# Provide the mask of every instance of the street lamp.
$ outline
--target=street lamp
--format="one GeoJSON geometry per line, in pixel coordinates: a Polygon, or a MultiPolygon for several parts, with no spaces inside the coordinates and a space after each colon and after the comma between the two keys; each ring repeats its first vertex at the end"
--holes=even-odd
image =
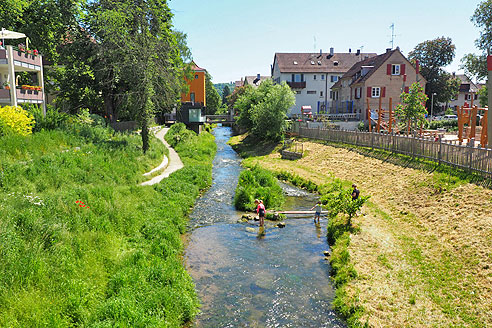
{"type": "Polygon", "coordinates": [[[431,98],[431,122],[433,119],[433,101],[434,95],[437,95],[437,93],[432,93],[431,98]]]}

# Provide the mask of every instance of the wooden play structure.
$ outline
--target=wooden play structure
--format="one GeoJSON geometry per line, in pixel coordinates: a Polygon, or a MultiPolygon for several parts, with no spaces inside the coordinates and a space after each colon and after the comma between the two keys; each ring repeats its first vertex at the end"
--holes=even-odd
{"type": "Polygon", "coordinates": [[[458,139],[460,143],[467,139],[469,143],[471,139],[480,140],[480,146],[485,147],[488,143],[488,108],[478,108],[478,106],[473,106],[473,101],[471,107],[459,107],[457,111],[458,119],[458,139]],[[477,116],[481,111],[483,115],[477,127],[477,116]]]}
{"type": "Polygon", "coordinates": [[[377,119],[372,118],[371,113],[369,102],[369,98],[367,98],[367,116],[369,120],[369,132],[372,132],[372,122],[376,123],[376,132],[386,131],[389,133],[395,132],[399,132],[394,115],[392,103],[392,98],[389,98],[388,110],[382,109],[382,99],[380,96],[379,101],[379,105],[377,111],[378,116],[377,119]]]}

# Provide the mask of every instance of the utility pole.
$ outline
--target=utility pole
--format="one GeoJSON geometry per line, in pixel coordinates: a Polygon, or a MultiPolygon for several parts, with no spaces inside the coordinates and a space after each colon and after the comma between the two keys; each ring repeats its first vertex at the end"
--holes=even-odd
{"type": "Polygon", "coordinates": [[[433,117],[433,109],[434,103],[433,101],[434,95],[437,95],[434,91],[431,96],[431,110],[430,117],[430,121],[432,121],[433,117]]]}
{"type": "Polygon", "coordinates": [[[489,48],[487,59],[488,77],[487,87],[488,85],[488,120],[487,125],[488,147],[492,149],[492,115],[490,112],[492,109],[492,55],[489,48]]]}

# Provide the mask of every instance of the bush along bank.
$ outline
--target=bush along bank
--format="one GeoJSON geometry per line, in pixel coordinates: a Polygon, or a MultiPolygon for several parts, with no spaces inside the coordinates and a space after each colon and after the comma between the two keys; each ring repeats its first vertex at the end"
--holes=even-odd
{"type": "MultiPolygon", "coordinates": [[[[59,326],[97,326],[102,327],[125,326],[137,327],[152,326],[180,327],[192,319],[197,312],[198,302],[191,279],[184,269],[179,256],[183,248],[179,235],[184,232],[188,213],[200,191],[210,185],[212,161],[215,151],[214,137],[207,133],[182,138],[174,145],[186,166],[155,187],[143,187],[136,185],[143,180],[142,174],[162,161],[163,145],[155,139],[151,138],[151,148],[146,155],[142,154],[140,137],[116,133],[100,127],[75,127],[68,130],[43,131],[26,137],[0,137],[0,279],[0,327],[59,326]]],[[[173,129],[169,132],[176,135],[187,133],[173,129]]]]}
{"type": "Polygon", "coordinates": [[[263,169],[257,165],[243,171],[242,171],[239,177],[234,199],[234,204],[237,210],[248,211],[253,211],[257,208],[254,203],[254,199],[261,199],[267,209],[275,209],[281,207],[285,200],[282,188],[280,186],[274,174],[267,170],[263,169]]]}
{"type": "Polygon", "coordinates": [[[336,289],[336,295],[334,301],[334,307],[347,321],[349,327],[360,327],[365,326],[358,320],[364,312],[363,308],[357,303],[357,295],[349,295],[346,291],[346,286],[348,282],[357,277],[357,273],[351,260],[348,248],[350,243],[350,235],[358,233],[359,227],[352,220],[369,197],[360,196],[357,200],[352,201],[351,196],[352,189],[343,185],[352,185],[350,183],[335,179],[330,183],[319,185],[309,180],[286,171],[277,171],[273,172],[278,179],[285,181],[311,192],[317,192],[319,195],[324,208],[328,210],[327,239],[332,251],[330,258],[330,262],[332,270],[331,274],[332,280],[336,289]]]}

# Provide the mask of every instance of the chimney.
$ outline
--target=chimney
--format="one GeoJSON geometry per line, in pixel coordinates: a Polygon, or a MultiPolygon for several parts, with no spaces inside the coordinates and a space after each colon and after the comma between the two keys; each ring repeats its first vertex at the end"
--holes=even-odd
{"type": "Polygon", "coordinates": [[[319,55],[322,56],[322,49],[320,49],[320,51],[319,55]]]}
{"type": "Polygon", "coordinates": [[[389,53],[392,49],[391,48],[387,48],[386,51],[386,53],[389,53]]]}
{"type": "Polygon", "coordinates": [[[330,56],[333,56],[334,54],[334,49],[332,46],[330,49],[330,56]]]}
{"type": "Polygon", "coordinates": [[[260,79],[260,73],[257,74],[257,79],[260,79]]]}
{"type": "Polygon", "coordinates": [[[360,49],[357,49],[356,55],[359,56],[361,52],[360,53],[360,49]]]}
{"type": "Polygon", "coordinates": [[[351,48],[349,48],[349,53],[351,53],[351,48]]]}

